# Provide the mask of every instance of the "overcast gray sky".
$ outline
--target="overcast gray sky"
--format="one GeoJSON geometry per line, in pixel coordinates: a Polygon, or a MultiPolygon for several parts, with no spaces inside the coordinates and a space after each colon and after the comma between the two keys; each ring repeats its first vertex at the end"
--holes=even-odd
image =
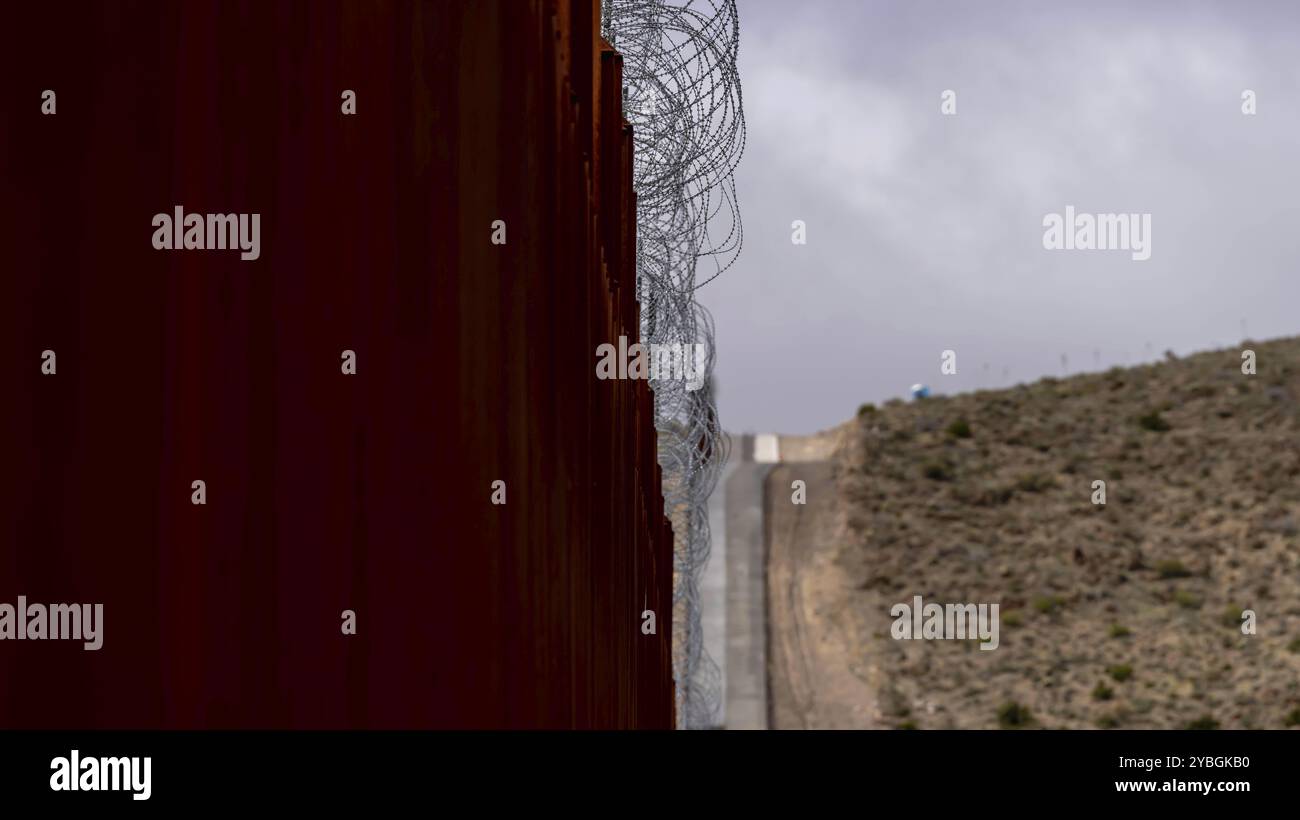
{"type": "Polygon", "coordinates": [[[1292,3],[1207,3],[885,2],[740,0],[740,69],[749,140],[736,177],[746,242],[738,264],[698,293],[716,319],[720,414],[728,431],[800,433],[821,430],[850,418],[861,403],[904,396],[915,381],[949,394],[1061,374],[1061,354],[1067,354],[1070,372],[1100,368],[1238,343],[1244,318],[1252,338],[1269,338],[1300,333],[1300,203],[1300,12],[1292,3]],[[1152,258],[1137,262],[1126,252],[1044,250],[1043,217],[1071,206],[1086,213],[1150,213],[1152,258]],[[958,375],[940,376],[940,354],[957,351],[958,375]],[[956,91],[957,116],[939,113],[943,90],[956,91]],[[1257,93],[1257,115],[1241,114],[1244,89],[1257,93]],[[791,222],[807,224],[807,245],[791,244],[791,222]]]}

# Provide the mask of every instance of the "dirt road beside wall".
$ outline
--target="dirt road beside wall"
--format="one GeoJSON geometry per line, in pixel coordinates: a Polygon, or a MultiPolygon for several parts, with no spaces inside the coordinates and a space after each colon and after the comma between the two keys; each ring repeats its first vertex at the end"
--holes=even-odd
{"type": "Polygon", "coordinates": [[[768,543],[769,659],[771,727],[776,729],[875,728],[881,727],[874,691],[878,691],[880,672],[869,663],[862,650],[870,644],[851,616],[852,581],[836,561],[844,519],[828,461],[777,465],[768,476],[765,488],[765,517],[768,543]],[[805,482],[806,504],[794,503],[794,481],[805,482]]]}

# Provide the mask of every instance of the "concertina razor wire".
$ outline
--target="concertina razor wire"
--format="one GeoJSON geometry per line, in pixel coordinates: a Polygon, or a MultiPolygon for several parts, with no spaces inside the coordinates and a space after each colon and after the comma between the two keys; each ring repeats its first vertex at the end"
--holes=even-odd
{"type": "Polygon", "coordinates": [[[736,0],[602,0],[602,35],[623,57],[623,115],[632,126],[634,146],[633,177],[636,196],[636,292],[642,308],[641,342],[648,345],[702,345],[706,355],[703,385],[693,390],[685,379],[652,377],[659,462],[662,468],[665,510],[674,525],[673,622],[673,662],[680,728],[709,728],[718,724],[721,706],[720,669],[704,648],[701,624],[700,575],[711,553],[707,503],[728,456],[728,444],[718,420],[712,375],[715,358],[713,318],[696,300],[696,290],[733,266],[741,250],[743,235],[733,176],[746,140],[737,62],[739,34],[736,0]]]}

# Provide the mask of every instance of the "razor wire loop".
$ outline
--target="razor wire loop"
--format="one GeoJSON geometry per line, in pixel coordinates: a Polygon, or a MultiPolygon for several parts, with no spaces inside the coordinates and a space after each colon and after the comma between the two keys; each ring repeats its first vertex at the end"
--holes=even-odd
{"type": "Polygon", "coordinates": [[[745,128],[737,62],[739,34],[736,0],[603,0],[602,35],[623,55],[624,117],[633,125],[633,178],[637,201],[637,295],[643,306],[641,336],[644,343],[662,345],[703,345],[706,355],[702,386],[692,390],[683,378],[652,378],[666,513],[674,520],[673,663],[677,685],[679,722],[685,729],[714,726],[721,704],[720,671],[703,647],[699,578],[711,552],[707,503],[729,454],[713,398],[714,327],[711,315],[695,299],[696,290],[734,265],[744,240],[733,174],[745,149],[745,128]]]}

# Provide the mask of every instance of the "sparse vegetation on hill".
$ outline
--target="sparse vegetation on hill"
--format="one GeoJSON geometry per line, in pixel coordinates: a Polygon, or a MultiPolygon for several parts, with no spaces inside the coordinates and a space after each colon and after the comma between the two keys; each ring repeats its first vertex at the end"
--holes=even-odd
{"type": "Polygon", "coordinates": [[[839,617],[852,618],[853,634],[872,636],[858,651],[889,680],[882,700],[905,705],[916,728],[1279,728],[1300,722],[1300,339],[1243,343],[1257,352],[1258,374],[1242,374],[1239,347],[1155,364],[910,403],[891,402],[858,414],[835,463],[846,525],[836,560],[855,589],[839,617]],[[999,603],[1002,614],[1000,647],[976,652],[965,641],[896,641],[889,637],[889,606],[917,595],[938,602],[999,603]],[[1256,614],[1256,635],[1241,634],[1242,610],[1256,614]]]}

